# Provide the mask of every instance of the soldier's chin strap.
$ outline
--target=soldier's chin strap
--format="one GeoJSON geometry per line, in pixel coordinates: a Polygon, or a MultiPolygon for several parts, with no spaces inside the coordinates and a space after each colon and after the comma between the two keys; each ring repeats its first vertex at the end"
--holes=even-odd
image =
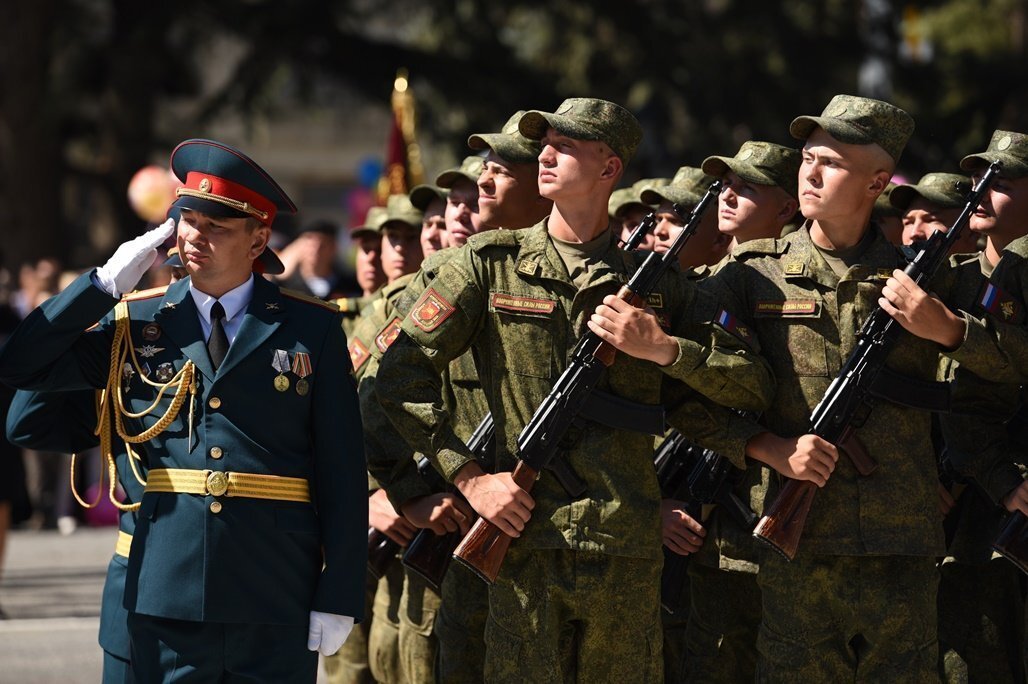
{"type": "MultiPolygon", "coordinates": [[[[124,511],[136,511],[141,503],[124,504],[117,500],[116,491],[118,479],[117,466],[112,451],[112,427],[125,443],[128,460],[137,481],[145,486],[146,482],[138,470],[137,462],[140,458],[131,445],[148,441],[163,432],[176,419],[188,393],[190,399],[189,416],[189,442],[192,438],[195,395],[197,391],[194,364],[189,360],[169,381],[162,383],[151,381],[140,367],[131,339],[128,305],[123,300],[115,306],[115,330],[111,348],[110,368],[106,388],[98,393],[98,421],[94,434],[99,435],[102,458],[106,459],[109,479],[108,496],[117,509],[124,511]],[[157,389],[157,395],[152,404],[138,414],[127,410],[122,396],[121,371],[130,359],[137,375],[147,384],[157,389]],[[168,390],[174,386],[175,390],[171,405],[153,426],[136,435],[127,434],[124,424],[124,417],[139,419],[154,412],[168,390]]],[[[76,492],[74,475],[75,459],[73,454],[71,487],[76,500],[85,507],[92,508],[99,503],[99,494],[92,504],[86,503],[76,492]]]]}

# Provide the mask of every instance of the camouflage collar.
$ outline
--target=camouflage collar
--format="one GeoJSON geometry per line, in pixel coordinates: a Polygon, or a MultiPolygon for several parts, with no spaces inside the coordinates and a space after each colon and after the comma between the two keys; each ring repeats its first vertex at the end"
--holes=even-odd
{"type": "MultiPolygon", "coordinates": [[[[549,236],[547,228],[547,219],[543,219],[539,223],[523,232],[515,265],[516,270],[520,277],[529,279],[540,278],[558,281],[574,286],[571,282],[563,262],[549,236]]],[[[627,255],[616,247],[616,242],[612,236],[610,247],[600,259],[608,268],[596,270],[585,289],[594,287],[609,282],[622,283],[626,282],[629,271],[627,255]]]]}
{"type": "Polygon", "coordinates": [[[833,290],[841,282],[875,280],[884,280],[893,268],[901,267],[903,260],[897,249],[888,242],[877,226],[872,222],[869,228],[873,233],[872,241],[862,256],[861,261],[840,279],[834,272],[809,235],[811,221],[806,220],[800,229],[781,239],[787,246],[783,253],[783,271],[786,280],[806,278],[833,290]]]}

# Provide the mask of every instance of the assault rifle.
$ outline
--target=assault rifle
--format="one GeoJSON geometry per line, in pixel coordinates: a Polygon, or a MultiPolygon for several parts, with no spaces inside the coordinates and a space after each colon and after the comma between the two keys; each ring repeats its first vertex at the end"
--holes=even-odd
{"type": "MultiPolygon", "coordinates": [[[[438,593],[450,563],[454,550],[462,539],[460,530],[441,535],[435,534],[431,529],[425,528],[418,531],[401,558],[403,565],[421,577],[438,593]]],[[[476,428],[467,443],[469,450],[482,463],[492,455],[495,442],[495,426],[490,412],[485,417],[476,428]]],[[[417,465],[419,470],[435,491],[446,488],[445,480],[432,466],[426,457],[422,457],[417,465]]]]}
{"type": "MultiPolygon", "coordinates": [[[[726,459],[712,451],[691,444],[675,429],[655,452],[654,463],[663,498],[686,501],[686,514],[698,521],[702,521],[702,504],[716,504],[722,506],[728,514],[746,529],[752,529],[757,519],[756,514],[732,491],[743,473],[726,459]]],[[[680,555],[663,546],[664,562],[661,580],[661,601],[663,609],[673,615],[680,604],[685,581],[688,557],[680,555]]]]}
{"type": "Polygon", "coordinates": [[[618,247],[626,251],[633,251],[637,250],[645,238],[655,227],[657,222],[655,213],[650,211],[632,233],[626,241],[619,241],[618,247]]]}
{"type": "MultiPolygon", "coordinates": [[[[898,337],[901,326],[879,306],[868,317],[857,336],[855,348],[811,415],[808,433],[814,434],[835,445],[848,456],[859,474],[866,477],[878,466],[856,437],[855,430],[864,424],[871,411],[876,393],[874,385],[898,337]]],[[[777,497],[765,509],[764,515],[754,530],[754,536],[790,560],[796,556],[800,539],[817,487],[813,482],[787,479],[777,497]]],[[[906,267],[905,273],[922,286],[930,280],[944,262],[952,245],[956,242],[1002,167],[1002,162],[994,161],[969,194],[964,207],[953,225],[946,233],[936,232],[927,240],[923,248],[906,267]]]]}
{"type": "MultiPolygon", "coordinates": [[[[606,368],[613,364],[616,354],[615,348],[587,329],[573,351],[569,364],[518,437],[517,443],[519,460],[513,474],[514,483],[530,493],[539,474],[553,462],[563,439],[570,428],[578,422],[590,399],[596,395],[594,390],[606,368]]],[[[715,203],[721,187],[720,181],[715,181],[691,213],[684,228],[666,253],[650,253],[631,279],[618,293],[619,298],[640,308],[645,307],[648,296],[668,269],[677,263],[678,254],[695,231],[703,214],[711,204],[715,203]]],[[[491,523],[480,517],[453,555],[488,583],[495,581],[512,539],[491,523]]],[[[684,217],[684,211],[676,205],[674,210],[684,217]]]]}

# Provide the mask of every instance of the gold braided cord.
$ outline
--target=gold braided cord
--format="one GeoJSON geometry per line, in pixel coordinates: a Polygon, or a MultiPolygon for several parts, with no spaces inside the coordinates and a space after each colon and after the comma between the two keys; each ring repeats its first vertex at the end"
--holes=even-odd
{"type": "Polygon", "coordinates": [[[72,452],[70,466],[70,488],[74,498],[83,507],[89,509],[95,508],[99,504],[103,491],[103,484],[104,470],[101,461],[101,467],[96,496],[92,503],[88,503],[82,498],[77,490],[76,481],[76,464],[77,454],[72,452]]]}
{"type": "Polygon", "coordinates": [[[106,388],[100,393],[98,403],[98,422],[95,434],[99,435],[102,453],[107,460],[110,481],[109,498],[118,509],[124,511],[138,510],[140,504],[122,504],[116,498],[117,466],[112,452],[113,442],[112,427],[125,443],[127,457],[134,476],[139,483],[145,486],[146,482],[140,473],[136,463],[140,458],[130,445],[148,441],[162,432],[175,420],[188,393],[192,399],[196,394],[195,366],[188,360],[170,381],[163,383],[153,382],[143,373],[132,345],[128,306],[126,302],[119,302],[115,308],[115,331],[111,347],[110,366],[106,388]],[[121,373],[130,358],[136,372],[145,383],[158,389],[157,399],[144,411],[135,414],[126,409],[121,390],[121,373]],[[154,411],[171,386],[176,386],[175,394],[167,411],[154,425],[137,435],[128,435],[124,425],[124,416],[138,420],[154,411]]]}

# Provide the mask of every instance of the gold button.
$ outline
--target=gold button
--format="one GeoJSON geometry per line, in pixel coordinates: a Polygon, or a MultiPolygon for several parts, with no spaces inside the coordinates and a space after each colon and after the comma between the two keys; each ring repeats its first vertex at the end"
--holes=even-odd
{"type": "Polygon", "coordinates": [[[216,514],[222,510],[222,505],[220,501],[215,501],[210,504],[209,510],[213,513],[216,514]]]}
{"type": "Polygon", "coordinates": [[[221,405],[221,399],[217,397],[211,397],[208,403],[209,407],[213,409],[218,409],[221,405]]]}
{"type": "Polygon", "coordinates": [[[214,446],[210,450],[210,456],[214,459],[220,459],[223,454],[223,450],[219,447],[214,446]]]}

